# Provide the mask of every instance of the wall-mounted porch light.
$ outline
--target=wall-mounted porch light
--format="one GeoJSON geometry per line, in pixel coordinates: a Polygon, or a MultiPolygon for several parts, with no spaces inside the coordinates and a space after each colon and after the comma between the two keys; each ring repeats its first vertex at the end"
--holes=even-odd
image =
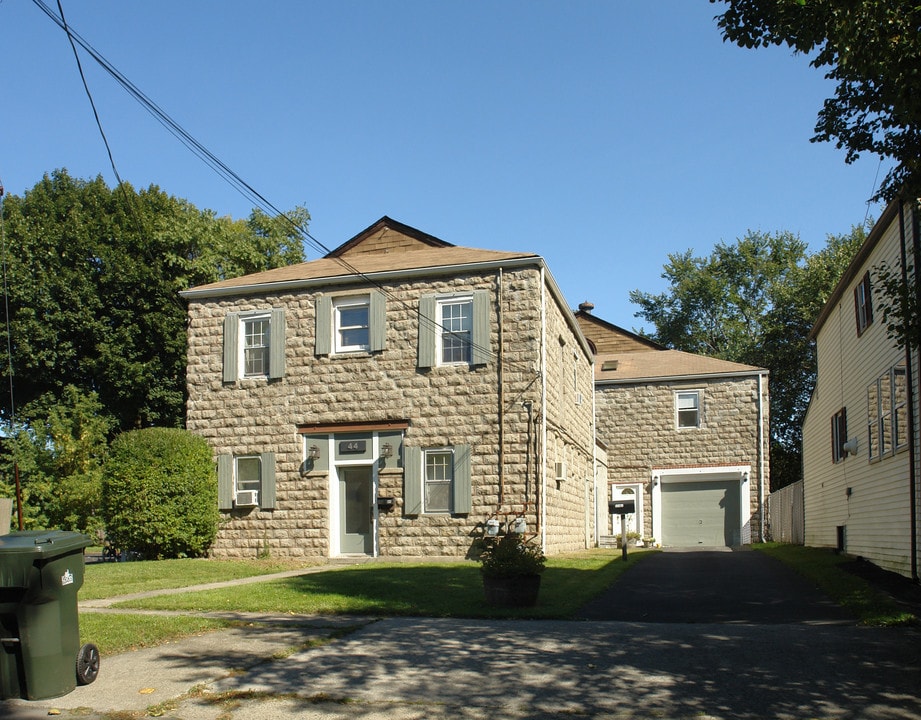
{"type": "Polygon", "coordinates": [[[308,449],[308,459],[312,460],[316,460],[320,458],[320,451],[317,445],[311,445],[308,449]]]}
{"type": "Polygon", "coordinates": [[[390,458],[393,454],[393,446],[389,443],[383,443],[380,448],[380,456],[384,458],[390,458]]]}

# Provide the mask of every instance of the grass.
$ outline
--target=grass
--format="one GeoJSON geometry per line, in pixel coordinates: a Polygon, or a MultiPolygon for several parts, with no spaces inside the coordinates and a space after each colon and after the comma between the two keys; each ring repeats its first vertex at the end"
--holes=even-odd
{"type": "Polygon", "coordinates": [[[232,560],[181,559],[144,562],[94,563],[86,565],[84,584],[80,592],[80,600],[91,600],[154,590],[177,588],[256,576],[306,567],[313,563],[302,562],[297,563],[274,560],[232,560]]]}
{"type": "Polygon", "coordinates": [[[79,630],[82,643],[91,642],[97,645],[102,655],[106,656],[137,649],[161,645],[182,638],[232,626],[234,621],[205,618],[193,616],[166,616],[127,614],[89,613],[83,612],[79,618],[79,630]]]}
{"type": "Polygon", "coordinates": [[[863,625],[886,626],[916,624],[919,620],[914,615],[901,609],[892,599],[861,578],[842,569],[841,565],[854,559],[823,549],[776,543],[765,543],[752,547],[781,561],[800,574],[813,582],[836,602],[852,611],[863,625]]]}
{"type": "Polygon", "coordinates": [[[548,559],[538,605],[532,608],[508,609],[491,607],[485,603],[478,564],[469,561],[445,563],[379,563],[336,569],[249,585],[242,594],[238,588],[217,589],[177,595],[162,596],[119,603],[116,607],[199,612],[235,611],[306,614],[351,614],[392,616],[566,618],[613,582],[620,573],[643,556],[642,552],[632,553],[624,564],[616,551],[593,551],[548,559]]]}

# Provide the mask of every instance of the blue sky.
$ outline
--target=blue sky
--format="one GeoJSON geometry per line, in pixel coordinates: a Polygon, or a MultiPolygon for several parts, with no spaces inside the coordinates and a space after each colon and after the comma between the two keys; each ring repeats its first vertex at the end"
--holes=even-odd
{"type": "MultiPolygon", "coordinates": [[[[794,232],[817,251],[828,234],[841,234],[882,210],[866,204],[888,167],[869,155],[849,166],[834,145],[810,143],[817,112],[834,87],[802,57],[781,48],[745,50],[723,42],[713,19],[720,7],[704,0],[594,1],[500,0],[282,0],[260,3],[231,0],[61,1],[69,24],[181,126],[282,211],[303,203],[312,215],[310,233],[328,248],[338,246],[385,214],[456,245],[541,253],[572,307],[590,299],[598,316],[627,328],[641,328],[629,291],[661,292],[667,254],[692,249],[699,256],[752,230],[794,232]]],[[[5,70],[0,111],[0,177],[8,193],[20,195],[57,167],[81,178],[114,178],[65,34],[29,0],[0,0],[0,59],[5,70]]],[[[82,61],[120,176],[140,188],[151,184],[223,216],[246,217],[253,204],[191,154],[84,54],[82,61]]]]}

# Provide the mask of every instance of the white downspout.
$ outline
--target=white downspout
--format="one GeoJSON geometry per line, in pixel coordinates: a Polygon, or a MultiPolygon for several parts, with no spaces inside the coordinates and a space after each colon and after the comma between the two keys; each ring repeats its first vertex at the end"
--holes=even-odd
{"type": "Polygon", "coordinates": [[[540,407],[541,421],[540,450],[538,454],[541,484],[540,491],[540,519],[541,547],[545,553],[547,549],[547,534],[546,525],[547,513],[546,509],[547,489],[547,470],[546,465],[547,443],[547,363],[546,348],[547,344],[546,331],[546,291],[545,270],[542,264],[540,271],[541,293],[541,305],[540,309],[541,319],[540,341],[541,369],[541,403],[540,407]]]}
{"type": "Polygon", "coordinates": [[[765,455],[764,412],[763,383],[764,375],[758,372],[758,425],[759,447],[759,518],[760,526],[759,541],[764,543],[765,537],[765,489],[764,485],[765,455]]]}

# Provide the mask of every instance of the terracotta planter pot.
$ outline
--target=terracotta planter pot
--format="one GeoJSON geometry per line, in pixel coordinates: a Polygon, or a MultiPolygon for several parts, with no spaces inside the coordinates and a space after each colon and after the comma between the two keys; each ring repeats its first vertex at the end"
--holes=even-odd
{"type": "Polygon", "coordinates": [[[491,605],[505,607],[530,607],[536,605],[542,575],[540,574],[503,577],[484,576],[483,580],[486,602],[491,605]]]}

